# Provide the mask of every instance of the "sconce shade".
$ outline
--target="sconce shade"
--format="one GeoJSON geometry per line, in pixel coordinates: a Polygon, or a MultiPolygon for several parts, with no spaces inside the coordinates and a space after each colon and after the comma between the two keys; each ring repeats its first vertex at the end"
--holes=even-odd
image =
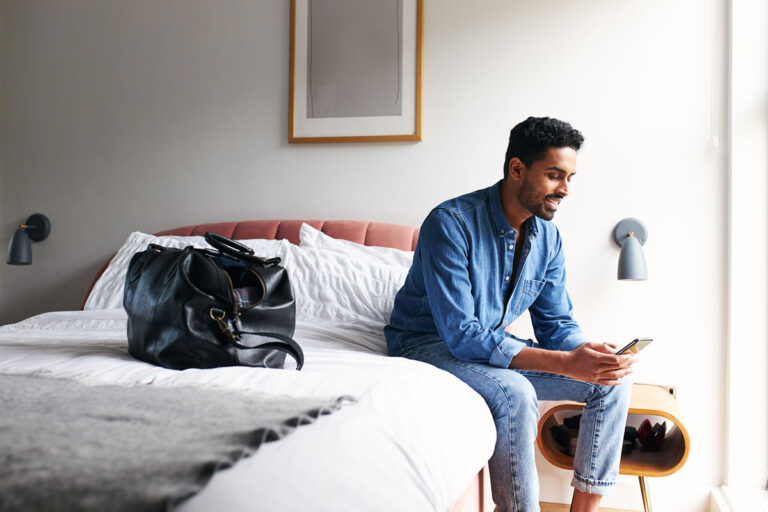
{"type": "Polygon", "coordinates": [[[6,263],[13,265],[28,265],[32,263],[31,244],[32,241],[38,242],[45,239],[49,235],[51,226],[49,219],[43,214],[36,213],[27,218],[26,224],[20,226],[14,233],[9,244],[6,263]]]}
{"type": "Polygon", "coordinates": [[[620,255],[618,267],[618,280],[647,280],[647,269],[645,257],[639,240],[634,236],[628,236],[623,243],[620,255]]]}
{"type": "Polygon", "coordinates": [[[18,228],[14,233],[9,244],[6,263],[14,265],[28,265],[32,263],[31,240],[25,228],[18,228]]]}
{"type": "Polygon", "coordinates": [[[647,269],[645,257],[642,248],[646,241],[648,236],[647,229],[640,219],[630,218],[626,218],[621,221],[614,227],[613,238],[616,243],[621,249],[618,270],[618,280],[647,280],[647,269]]]}

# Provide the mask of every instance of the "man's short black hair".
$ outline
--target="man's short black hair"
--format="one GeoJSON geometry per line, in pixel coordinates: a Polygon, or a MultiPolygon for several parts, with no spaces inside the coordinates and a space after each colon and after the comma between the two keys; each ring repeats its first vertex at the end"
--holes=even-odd
{"type": "Polygon", "coordinates": [[[578,152],[584,140],[581,133],[566,122],[547,117],[529,117],[514,127],[510,132],[508,147],[506,153],[504,167],[504,179],[509,171],[509,162],[514,157],[519,158],[529,168],[534,161],[544,158],[548,149],[552,147],[558,148],[571,147],[578,152]]]}

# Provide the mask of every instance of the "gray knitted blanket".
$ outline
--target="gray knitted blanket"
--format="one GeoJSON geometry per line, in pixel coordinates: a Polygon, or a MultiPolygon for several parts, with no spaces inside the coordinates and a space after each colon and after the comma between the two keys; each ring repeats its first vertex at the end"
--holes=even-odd
{"type": "Polygon", "coordinates": [[[85,385],[74,381],[27,375],[0,375],[0,510],[5,512],[39,510],[76,511],[161,511],[171,509],[200,490],[217,470],[231,466],[239,459],[253,453],[264,442],[280,439],[297,427],[314,421],[319,415],[331,413],[352,400],[347,397],[326,400],[284,398],[227,390],[157,387],[144,385],[133,387],[85,385]]]}

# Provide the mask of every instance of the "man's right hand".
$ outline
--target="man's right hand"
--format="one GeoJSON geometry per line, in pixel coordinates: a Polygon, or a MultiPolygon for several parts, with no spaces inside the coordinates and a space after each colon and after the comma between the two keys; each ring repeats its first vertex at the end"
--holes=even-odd
{"type": "Polygon", "coordinates": [[[632,354],[615,355],[616,347],[609,343],[588,342],[567,353],[564,367],[560,373],[569,377],[579,380],[597,384],[613,386],[621,384],[621,378],[633,372],[632,366],[636,357],[632,354]]]}

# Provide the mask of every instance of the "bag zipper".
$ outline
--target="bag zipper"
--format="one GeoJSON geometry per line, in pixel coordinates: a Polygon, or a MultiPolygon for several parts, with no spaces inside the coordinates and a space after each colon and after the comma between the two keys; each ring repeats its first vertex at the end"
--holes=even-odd
{"type": "Polygon", "coordinates": [[[239,310],[238,301],[236,296],[234,292],[234,286],[231,278],[227,272],[218,267],[211,257],[207,256],[213,265],[225,275],[229,284],[229,288],[230,294],[233,310],[233,314],[235,317],[239,316],[239,310]]]}
{"type": "MultiPolygon", "coordinates": [[[[266,285],[262,277],[255,271],[251,268],[247,268],[247,270],[255,275],[259,282],[262,288],[262,297],[256,302],[244,308],[239,308],[239,302],[235,293],[234,292],[234,286],[231,278],[227,272],[222,270],[229,282],[232,301],[234,309],[234,316],[233,320],[236,320],[239,316],[241,312],[249,310],[257,306],[263,302],[266,297],[266,285]]],[[[208,256],[212,263],[221,270],[215,263],[212,258],[208,256]]]]}
{"type": "MultiPolygon", "coordinates": [[[[235,332],[239,332],[239,317],[242,312],[249,310],[261,304],[266,297],[266,286],[262,277],[255,271],[251,268],[246,269],[255,275],[262,287],[262,296],[259,301],[245,308],[240,309],[238,300],[234,290],[234,285],[232,280],[228,273],[216,265],[211,256],[207,256],[211,262],[215,267],[223,272],[226,277],[229,284],[229,289],[232,300],[233,312],[233,316],[231,320],[232,324],[235,328],[235,332]]],[[[216,321],[221,331],[231,340],[237,339],[236,334],[230,329],[225,320],[226,312],[217,308],[210,308],[209,314],[214,321],[216,321]],[[221,315],[214,317],[214,309],[216,309],[221,312],[221,315]]]]}
{"type": "Polygon", "coordinates": [[[262,289],[262,297],[258,301],[251,305],[246,308],[241,309],[241,311],[246,311],[251,309],[257,306],[263,302],[266,297],[266,292],[267,292],[265,283],[263,279],[258,273],[251,268],[246,269],[255,275],[259,281],[261,285],[262,289]]]}
{"type": "MultiPolygon", "coordinates": [[[[211,307],[209,310],[209,315],[217,324],[219,328],[229,341],[233,341],[237,339],[236,336],[229,327],[225,319],[226,317],[226,311],[222,309],[211,307]],[[214,317],[214,310],[216,310],[218,314],[214,317]]],[[[233,311],[233,316],[232,321],[235,326],[240,313],[237,298],[234,292],[234,286],[231,278],[228,273],[220,268],[213,260],[211,256],[206,255],[214,266],[225,275],[229,284],[229,289],[233,311]]]]}

